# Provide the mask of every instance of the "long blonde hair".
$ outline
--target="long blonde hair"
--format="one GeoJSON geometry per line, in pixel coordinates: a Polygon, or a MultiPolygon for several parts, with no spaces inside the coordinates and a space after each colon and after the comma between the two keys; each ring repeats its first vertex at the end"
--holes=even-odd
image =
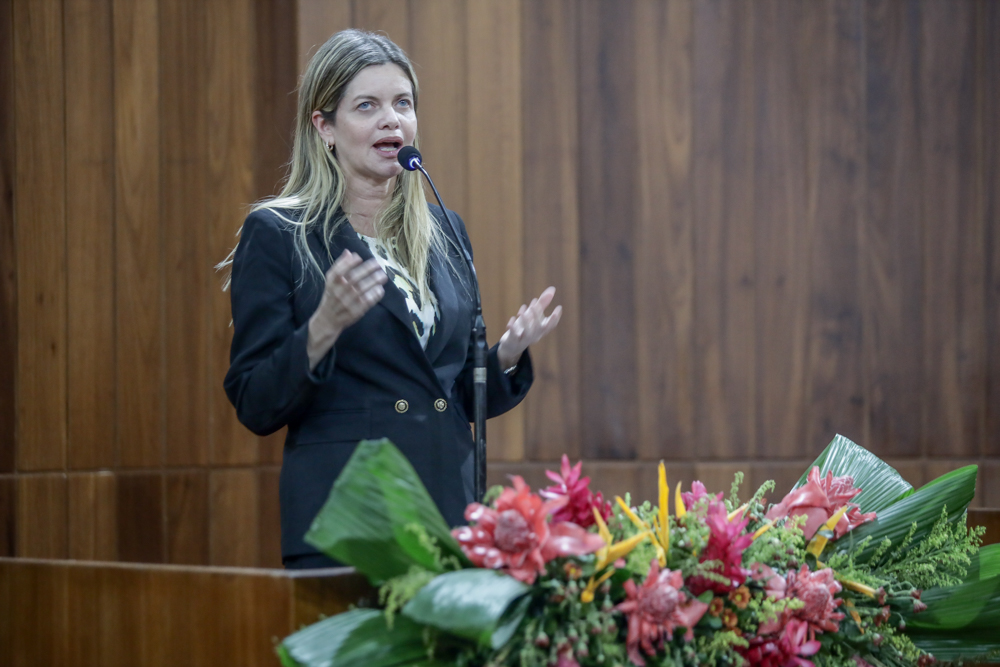
{"type": "MultiPolygon", "coordinates": [[[[296,253],[303,265],[303,275],[310,269],[323,280],[322,267],[308,245],[308,235],[316,226],[321,229],[330,262],[329,240],[346,219],[340,210],[345,195],[345,177],[335,153],[330,151],[312,122],[312,113],[318,109],[329,122],[334,122],[336,111],[349,84],[359,72],[369,66],[391,64],[399,65],[412,84],[414,109],[418,101],[418,82],[411,62],[402,50],[385,36],[353,29],[337,32],[313,54],[300,83],[293,148],[287,177],[279,195],[255,203],[250,211],[270,209],[294,229],[296,253]]],[[[444,252],[444,237],[429,211],[418,173],[404,170],[396,179],[390,201],[375,220],[375,232],[417,283],[423,299],[429,296],[428,266],[431,252],[444,252]]],[[[236,248],[218,265],[219,269],[231,267],[236,248]]]]}

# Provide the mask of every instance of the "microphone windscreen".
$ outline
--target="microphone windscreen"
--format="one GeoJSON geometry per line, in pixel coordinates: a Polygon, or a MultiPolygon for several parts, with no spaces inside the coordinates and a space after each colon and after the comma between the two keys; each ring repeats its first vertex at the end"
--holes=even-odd
{"type": "Polygon", "coordinates": [[[399,151],[396,157],[403,168],[410,171],[414,171],[418,168],[422,161],[420,153],[414,146],[404,146],[399,151]]]}

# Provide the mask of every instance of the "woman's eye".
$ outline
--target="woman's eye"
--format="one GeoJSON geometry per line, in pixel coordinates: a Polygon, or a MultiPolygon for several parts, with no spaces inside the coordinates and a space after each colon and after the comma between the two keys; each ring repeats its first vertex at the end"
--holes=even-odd
{"type": "Polygon", "coordinates": [[[411,101],[407,99],[402,99],[397,103],[401,106],[406,107],[410,107],[411,105],[411,101]]]}
{"type": "Polygon", "coordinates": [[[362,102],[358,107],[359,110],[367,110],[371,108],[371,103],[367,101],[366,102],[362,102]]]}

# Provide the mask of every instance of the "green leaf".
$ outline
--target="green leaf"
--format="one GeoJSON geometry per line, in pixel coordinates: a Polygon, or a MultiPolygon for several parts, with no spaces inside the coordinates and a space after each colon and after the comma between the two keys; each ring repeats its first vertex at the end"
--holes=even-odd
{"type": "Polygon", "coordinates": [[[453,556],[463,563],[467,562],[439,511],[409,462],[388,439],[375,441],[361,441],[333,486],[328,499],[313,522],[304,540],[331,557],[353,566],[377,585],[393,577],[406,573],[413,564],[438,572],[442,571],[438,557],[412,528],[420,525],[436,542],[444,554],[453,556]]]}
{"type": "Polygon", "coordinates": [[[390,667],[427,661],[427,654],[422,637],[423,627],[407,619],[396,619],[392,630],[388,629],[384,615],[381,611],[370,609],[356,609],[320,621],[286,638],[279,647],[278,652],[285,667],[390,667]]]}
{"type": "Polygon", "coordinates": [[[854,500],[862,512],[869,512],[882,510],[912,492],[913,487],[902,478],[897,471],[871,452],[841,435],[837,435],[815,461],[806,470],[796,484],[796,488],[805,484],[809,472],[814,466],[818,466],[823,477],[831,470],[835,476],[851,476],[856,487],[863,490],[854,500]]]}
{"type": "Polygon", "coordinates": [[[913,523],[917,525],[912,541],[918,542],[930,533],[934,524],[940,518],[942,506],[947,506],[949,521],[954,521],[964,514],[974,495],[977,469],[973,464],[951,472],[929,483],[913,493],[881,510],[874,521],[861,525],[830,545],[837,552],[853,550],[859,542],[869,536],[874,539],[858,554],[857,562],[862,563],[876,550],[884,537],[889,537],[895,548],[899,547],[909,532],[913,523]]]}
{"type": "Polygon", "coordinates": [[[928,589],[922,593],[921,599],[927,606],[926,610],[918,614],[903,612],[908,628],[919,629],[939,631],[951,631],[981,629],[995,629],[1000,627],[1000,575],[988,579],[965,583],[957,586],[928,589]]]}
{"type": "Polygon", "coordinates": [[[476,641],[483,645],[497,648],[505,643],[516,629],[528,607],[522,602],[531,588],[510,576],[486,569],[467,569],[439,575],[422,589],[403,609],[402,613],[409,618],[453,634],[476,641]]]}
{"type": "Polygon", "coordinates": [[[918,647],[932,654],[939,660],[948,662],[975,661],[997,657],[1000,650],[1000,636],[993,636],[980,630],[959,633],[953,632],[942,633],[920,631],[908,633],[911,639],[918,647]]]}
{"type": "Polygon", "coordinates": [[[989,579],[996,576],[1000,575],[1000,543],[981,548],[978,553],[971,557],[971,562],[965,577],[965,582],[972,582],[989,579]]]}

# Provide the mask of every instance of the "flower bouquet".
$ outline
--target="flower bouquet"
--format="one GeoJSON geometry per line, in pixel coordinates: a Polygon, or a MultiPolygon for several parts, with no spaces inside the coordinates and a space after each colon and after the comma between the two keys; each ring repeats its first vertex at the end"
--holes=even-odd
{"type": "Polygon", "coordinates": [[[554,484],[534,494],[519,477],[466,509],[468,525],[450,531],[406,459],[387,440],[361,442],[305,538],[319,550],[353,566],[379,588],[380,608],[358,608],[320,621],[286,638],[277,649],[284,666],[522,665],[543,667],[725,665],[880,667],[995,658],[1000,652],[1000,545],[979,549],[982,530],[966,528],[966,509],[975,492],[976,466],[956,470],[914,490],[893,468],[863,448],[838,435],[780,503],[769,505],[763,500],[775,487],[768,481],[745,502],[739,501],[739,473],[727,498],[695,481],[689,490],[670,488],[661,462],[657,503],[635,504],[628,495],[610,502],[589,488],[589,480],[564,457],[561,471],[547,473],[554,484]]]}

